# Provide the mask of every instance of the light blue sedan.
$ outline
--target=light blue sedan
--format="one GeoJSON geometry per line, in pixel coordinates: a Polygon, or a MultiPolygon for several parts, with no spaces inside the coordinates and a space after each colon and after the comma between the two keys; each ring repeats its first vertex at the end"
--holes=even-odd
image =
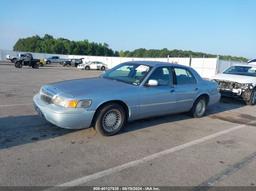
{"type": "Polygon", "coordinates": [[[189,112],[194,117],[198,118],[204,116],[207,106],[217,103],[221,97],[216,83],[214,82],[203,80],[195,70],[189,67],[175,64],[160,62],[132,61],[121,64],[108,71],[99,77],[73,80],[59,82],[43,86],[38,94],[34,96],[33,100],[36,111],[49,122],[60,127],[70,129],[76,129],[87,128],[93,126],[100,133],[107,136],[116,134],[125,126],[126,122],[149,117],[158,116],[175,113],[189,112]]]}

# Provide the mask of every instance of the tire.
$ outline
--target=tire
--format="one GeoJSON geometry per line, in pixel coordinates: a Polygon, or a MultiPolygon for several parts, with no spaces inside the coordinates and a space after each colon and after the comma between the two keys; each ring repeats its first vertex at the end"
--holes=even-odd
{"type": "Polygon", "coordinates": [[[16,63],[15,61],[15,67],[18,68],[22,68],[22,62],[21,61],[17,61],[16,63]]]}
{"type": "Polygon", "coordinates": [[[90,66],[86,66],[85,69],[86,70],[90,70],[90,66]]]}
{"type": "Polygon", "coordinates": [[[50,64],[52,62],[50,61],[46,61],[46,64],[50,64]]]}
{"type": "Polygon", "coordinates": [[[248,105],[255,105],[256,103],[256,89],[253,89],[251,93],[250,98],[249,100],[244,100],[247,106],[248,105]]]}
{"type": "Polygon", "coordinates": [[[106,67],[105,69],[105,66],[102,66],[101,69],[103,71],[105,71],[106,67]]]}
{"type": "Polygon", "coordinates": [[[124,109],[121,105],[113,103],[112,104],[108,104],[106,105],[101,109],[99,111],[96,115],[95,125],[94,126],[97,132],[104,136],[111,136],[116,134],[121,131],[121,130],[124,126],[126,122],[126,114],[124,109]]]}
{"type": "Polygon", "coordinates": [[[199,97],[194,103],[192,108],[190,112],[190,115],[195,118],[199,118],[204,116],[206,111],[207,103],[207,101],[205,97],[199,97]]]}

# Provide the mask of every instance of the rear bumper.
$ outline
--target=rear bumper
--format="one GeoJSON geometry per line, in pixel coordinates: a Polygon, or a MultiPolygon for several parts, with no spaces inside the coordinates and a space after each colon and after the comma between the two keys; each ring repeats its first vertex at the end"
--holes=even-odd
{"type": "Polygon", "coordinates": [[[60,107],[53,104],[47,104],[41,100],[39,94],[38,94],[34,96],[33,100],[35,109],[41,117],[45,118],[46,120],[55,125],[62,128],[69,129],[78,129],[87,128],[91,126],[92,121],[95,111],[90,111],[83,108],[79,108],[73,109],[60,107]]]}
{"type": "Polygon", "coordinates": [[[218,94],[211,95],[210,98],[208,105],[212,105],[218,103],[220,101],[221,95],[220,93],[216,93],[218,94]]]}

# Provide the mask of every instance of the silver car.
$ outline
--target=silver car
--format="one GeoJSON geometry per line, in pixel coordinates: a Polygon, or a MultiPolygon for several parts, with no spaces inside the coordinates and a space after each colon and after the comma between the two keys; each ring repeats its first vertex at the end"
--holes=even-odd
{"type": "Polygon", "coordinates": [[[202,117],[205,113],[207,106],[219,102],[220,96],[216,83],[203,80],[196,71],[189,67],[180,65],[160,62],[154,62],[135,61],[123,63],[117,66],[108,71],[99,77],[73,80],[59,82],[43,86],[38,94],[33,98],[36,111],[48,121],[53,124],[60,127],[70,129],[79,129],[93,126],[100,133],[107,136],[116,134],[125,126],[126,122],[149,117],[158,116],[175,113],[189,112],[194,117],[202,117]]]}

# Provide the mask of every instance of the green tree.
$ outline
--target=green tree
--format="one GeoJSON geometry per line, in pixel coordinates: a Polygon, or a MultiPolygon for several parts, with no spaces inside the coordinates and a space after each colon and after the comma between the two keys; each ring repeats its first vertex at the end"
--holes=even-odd
{"type": "Polygon", "coordinates": [[[89,42],[88,40],[78,41],[71,41],[67,39],[63,38],[57,38],[57,39],[52,36],[48,34],[45,34],[42,38],[38,35],[26,38],[22,38],[18,40],[15,44],[13,48],[13,50],[18,51],[22,51],[35,52],[44,53],[65,54],[90,55],[105,56],[114,56],[119,55],[118,53],[113,51],[109,46],[109,45],[105,43],[101,43],[89,42]]]}

